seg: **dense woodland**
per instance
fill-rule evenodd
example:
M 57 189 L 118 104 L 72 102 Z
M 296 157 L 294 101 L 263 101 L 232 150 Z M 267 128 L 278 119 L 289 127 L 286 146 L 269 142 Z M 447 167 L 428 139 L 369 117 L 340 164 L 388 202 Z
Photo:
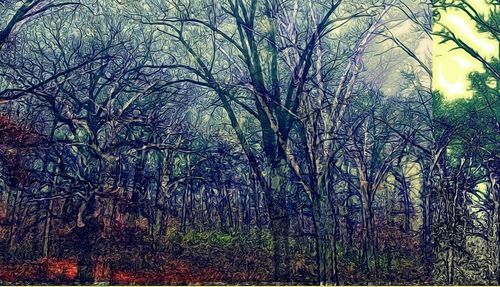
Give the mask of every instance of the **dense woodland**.
M 500 284 L 500 190 L 499 59 L 485 59 L 447 28 L 434 23 L 444 9 L 460 9 L 478 23 L 479 30 L 499 40 L 500 6 L 492 0 L 491 15 L 480 15 L 468 1 L 346 0 L 0 0 L 0 282 L 69 284 L 73 283 L 150 284 L 226 283 L 272 284 Z M 482 63 L 485 70 L 469 75 L 473 98 L 449 101 L 432 88 L 432 37 L 457 45 Z

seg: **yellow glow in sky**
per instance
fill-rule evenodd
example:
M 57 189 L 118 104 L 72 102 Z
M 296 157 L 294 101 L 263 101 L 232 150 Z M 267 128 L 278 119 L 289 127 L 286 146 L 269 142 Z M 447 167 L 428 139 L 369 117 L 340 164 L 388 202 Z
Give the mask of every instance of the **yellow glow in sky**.
M 439 91 L 448 99 L 468 98 L 472 96 L 472 92 L 468 90 L 469 84 L 467 78 L 470 72 L 483 70 L 482 64 L 464 51 L 459 49 L 451 50 L 456 47 L 452 41 L 438 45 L 442 38 L 436 36 L 433 45 L 433 89 Z M 498 57 L 499 53 L 499 44 L 494 40 L 490 39 L 486 33 L 478 33 L 473 20 L 470 19 L 467 14 L 457 9 L 448 9 L 446 12 L 441 10 L 441 17 L 439 22 L 452 30 L 456 35 L 459 38 L 488 60 L 494 56 Z M 487 3 L 483 0 L 466 0 L 480 13 L 488 15 L 489 7 Z M 439 30 L 443 27 L 435 23 L 435 29 Z

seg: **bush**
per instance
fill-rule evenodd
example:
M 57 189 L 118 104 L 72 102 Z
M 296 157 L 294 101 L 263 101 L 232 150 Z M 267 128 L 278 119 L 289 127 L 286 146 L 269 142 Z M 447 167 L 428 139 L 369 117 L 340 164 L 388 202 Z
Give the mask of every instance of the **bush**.
M 248 233 L 226 233 L 218 231 L 197 231 L 191 230 L 182 236 L 182 245 L 194 247 L 213 248 L 248 248 L 253 249 L 257 248 L 264 249 L 268 251 L 272 251 L 272 239 L 269 231 L 263 231 L 253 230 Z

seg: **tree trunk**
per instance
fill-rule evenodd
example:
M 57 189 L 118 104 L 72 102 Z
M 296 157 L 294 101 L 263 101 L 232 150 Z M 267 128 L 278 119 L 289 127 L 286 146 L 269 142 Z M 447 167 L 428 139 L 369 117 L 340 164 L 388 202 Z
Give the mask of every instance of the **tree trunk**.
M 255 218 L 256 224 L 259 231 L 262 227 L 261 217 L 260 212 L 260 198 L 259 193 L 257 180 L 253 176 L 251 177 L 252 185 L 252 192 L 254 208 Z M 253 172 L 252 171 L 252 176 L 253 174 Z
M 404 214 L 403 228 L 405 232 L 405 233 L 409 234 L 411 230 L 411 204 L 410 191 L 411 193 L 406 177 L 402 168 L 399 169 L 401 170 L 394 173 L 393 174 L 400 186 L 400 190 L 403 204 Z
M 279 164 L 272 167 L 270 175 L 271 185 L 270 183 L 272 199 L 269 203 L 269 212 L 272 238 L 274 249 L 273 259 L 274 265 L 274 277 L 277 282 L 283 282 L 289 280 L 289 271 L 290 267 L 288 258 L 289 254 L 289 245 L 288 238 L 290 225 L 288 213 L 286 207 L 286 192 L 284 176 L 286 173 L 286 163 L 283 159 Z
M 368 182 L 361 180 L 360 183 L 361 200 L 362 230 L 362 237 L 363 235 L 362 244 L 362 252 L 361 256 L 362 268 L 368 272 L 371 272 L 370 265 L 370 260 L 373 255 L 373 245 L 372 247 L 373 239 L 373 230 L 372 221 L 371 200 L 370 198 Z
M 339 284 L 337 266 L 337 258 L 335 242 L 333 236 L 334 228 L 329 228 L 328 219 L 324 214 L 328 204 L 328 200 L 324 181 L 320 180 L 317 190 L 312 195 L 312 206 L 314 227 L 315 231 L 316 251 L 316 259 L 318 270 L 318 283 L 322 285 L 325 284 Z
M 447 285 L 453 285 L 454 283 L 454 272 L 455 268 L 454 263 L 454 250 L 453 248 L 449 248 L 447 252 L 446 259 L 446 268 Z
M 21 194 L 21 190 L 17 189 L 15 193 L 14 201 L 12 205 L 12 211 L 10 219 L 10 225 L 11 223 L 9 234 L 9 252 L 11 256 L 11 257 L 15 257 L 17 249 L 17 231 L 18 219 L 19 203 Z
M 188 210 L 188 201 L 190 197 L 191 189 L 191 182 L 189 178 L 186 182 L 186 186 L 184 190 L 182 201 L 182 205 L 181 224 L 181 230 L 184 234 L 186 231 L 187 220 L 188 214 L 187 215 Z M 191 176 L 190 172 L 191 168 L 191 160 L 190 155 L 187 155 L 187 176 L 189 177 Z
M 152 230 L 151 234 L 152 236 L 153 250 L 156 250 L 158 246 L 158 242 L 162 234 L 162 230 L 163 212 L 160 208 L 157 207 L 154 211 L 154 221 L 152 225 Z
M 187 185 L 184 191 L 182 199 L 182 204 L 181 223 L 181 230 L 184 234 L 186 232 L 186 228 L 187 212 L 187 205 L 188 195 L 189 189 Z
M 231 203 L 231 199 L 230 195 L 227 190 L 227 185 L 225 184 L 224 183 L 222 191 L 223 193 L 223 202 L 226 204 L 223 204 L 223 207 L 226 206 L 228 214 L 228 226 L 230 229 L 234 229 L 235 228 L 235 224 L 234 220 L 232 204 Z M 224 209 L 222 209 L 222 212 L 224 212 Z
M 95 280 L 93 270 L 94 270 L 93 253 L 93 249 L 99 228 L 98 220 L 94 216 L 96 208 L 95 196 L 88 200 L 89 201 L 82 204 L 78 216 L 77 223 L 73 231 L 74 237 L 75 250 L 77 251 L 77 274 L 78 284 L 87 285 L 93 284 Z
M 500 198 L 498 188 L 498 183 L 496 190 L 494 190 L 495 194 L 493 218 L 492 242 L 493 264 L 493 272 L 497 285 L 500 285 Z
M 51 222 L 52 218 L 53 200 L 49 200 L 49 201 L 46 218 L 44 225 L 43 241 L 42 254 L 43 257 L 48 257 L 49 254 L 50 240 Z
M 493 198 L 492 222 L 492 230 L 490 240 L 490 244 L 492 252 L 492 273 L 495 279 L 496 284 L 500 286 L 500 190 L 499 186 L 500 182 L 499 179 L 500 175 L 499 174 L 500 168 L 498 160 L 493 159 L 489 161 L 487 168 L 489 175 L 490 187 Z
M 95 219 L 88 221 L 83 227 L 75 226 L 75 243 L 77 251 L 77 275 L 78 283 L 84 285 L 94 284 L 93 263 L 92 255 L 93 251 L 93 239 L 95 238 L 97 229 L 97 222 Z
M 421 245 L 422 255 L 422 262 L 430 275 L 432 268 L 433 257 L 432 238 L 432 200 L 431 196 L 433 187 L 429 176 L 429 170 L 423 174 L 422 193 L 422 241 Z

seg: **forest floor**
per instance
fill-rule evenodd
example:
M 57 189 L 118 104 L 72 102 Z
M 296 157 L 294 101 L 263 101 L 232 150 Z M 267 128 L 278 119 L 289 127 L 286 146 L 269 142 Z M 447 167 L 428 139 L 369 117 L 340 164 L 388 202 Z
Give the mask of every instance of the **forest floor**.
M 151 265 L 134 270 L 126 268 L 118 268 L 111 266 L 104 268 L 98 261 L 94 269 L 94 275 L 97 282 L 114 285 L 159 285 L 226 284 L 273 284 L 269 266 L 263 265 L 257 267 L 257 263 L 242 265 L 241 256 L 231 258 L 227 257 L 217 257 L 217 264 L 212 259 L 208 259 L 204 256 L 195 256 L 189 255 L 176 258 L 161 254 L 157 254 Z M 55 258 L 47 258 L 40 260 L 20 263 L 0 264 L 0 284 L 11 284 L 76 284 L 77 267 L 76 258 L 61 259 Z M 389 285 L 393 284 L 416 285 L 425 285 L 430 284 L 431 280 L 422 276 L 422 274 L 413 270 L 407 269 L 405 273 L 397 270 L 392 274 L 382 272 L 375 277 L 369 279 L 363 278 L 362 274 L 352 270 L 342 270 L 343 284 L 378 284 Z M 313 284 L 312 278 L 301 277 L 285 284 Z
M 267 235 L 257 238 L 245 236 L 232 236 L 215 232 L 207 233 L 189 233 L 182 238 L 172 238 L 155 251 L 150 250 L 150 244 L 137 238 L 128 238 L 128 242 L 116 241 L 106 245 L 94 245 L 97 255 L 93 256 L 95 282 L 113 285 L 153 285 L 232 284 L 247 285 L 278 284 L 273 279 L 272 249 Z M 65 253 L 66 258 L 54 257 L 32 260 L 10 260 L 6 258 L 0 261 L 0 285 L 59 284 L 77 284 L 77 263 L 76 256 Z M 365 285 L 369 284 L 382 285 L 427 285 L 432 283 L 420 266 L 418 259 L 405 256 L 398 256 L 392 262 L 390 270 L 382 265 L 379 270 L 368 275 L 360 270 L 355 263 L 355 259 L 339 262 L 339 274 L 342 285 Z M 289 255 L 290 265 L 289 281 L 278 283 L 307 285 L 315 283 L 315 262 L 311 251 L 307 251 L 304 244 L 298 244 L 294 247 L 301 246 L 304 250 Z M 64 239 L 60 242 L 53 242 L 59 247 L 67 250 L 63 245 Z
M 229 282 L 236 284 L 247 284 L 269 282 L 265 277 L 271 278 L 264 273 L 254 273 L 243 270 L 235 271 L 223 266 L 212 265 L 196 260 L 187 260 L 183 258 L 169 258 L 163 257 L 164 263 L 158 266 L 152 267 L 145 267 L 140 270 L 133 270 L 109 268 L 107 271 L 100 270 L 99 265 L 94 270 L 94 275 L 97 282 L 112 284 L 127 285 L 154 285 L 159 284 L 174 285 L 197 284 L 215 284 Z M 76 258 L 63 259 L 55 258 L 49 258 L 41 260 L 28 262 L 3 264 L 0 265 L 0 284 L 55 284 L 76 284 L 77 266 Z
M 96 282 L 123 285 L 155 285 L 218 284 L 230 282 L 234 284 L 254 284 L 266 282 L 270 282 L 270 274 L 269 269 L 258 267 L 254 264 L 241 265 L 241 259 L 225 257 L 215 259 L 208 258 L 204 255 L 196 255 L 190 254 L 173 257 L 169 255 L 160 253 L 148 256 L 155 259 L 150 259 L 139 268 L 135 268 L 123 266 L 112 266 L 115 264 L 102 264 L 104 257 L 94 258 L 94 275 Z M 29 261 L 14 263 L 0 263 L 0 284 L 76 284 L 77 270 L 77 263 L 76 258 L 46 258 L 34 261 Z

